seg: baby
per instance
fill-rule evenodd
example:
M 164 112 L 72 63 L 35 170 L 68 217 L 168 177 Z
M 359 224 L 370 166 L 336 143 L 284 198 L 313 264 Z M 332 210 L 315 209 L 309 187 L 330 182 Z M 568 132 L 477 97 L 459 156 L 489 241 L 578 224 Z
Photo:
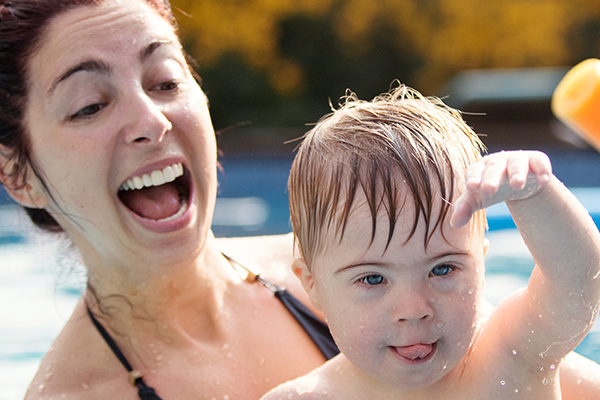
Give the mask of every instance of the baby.
M 483 145 L 457 112 L 436 99 L 427 98 L 402 85 L 368 103 L 349 95 L 341 107 L 322 120 L 306 135 L 293 164 L 289 182 L 291 218 L 300 256 L 292 266 L 315 306 L 323 311 L 341 354 L 306 376 L 284 384 L 267 394 L 264 399 L 324 398 L 339 399 L 561 399 L 558 369 L 562 359 L 578 345 L 594 323 L 600 303 L 600 235 L 587 211 L 552 173 L 550 161 L 543 153 L 527 151 L 495 153 L 482 158 Z M 482 296 L 484 281 L 484 257 L 487 250 L 485 207 L 505 201 L 536 263 L 528 287 L 503 301 L 490 315 L 484 311 Z

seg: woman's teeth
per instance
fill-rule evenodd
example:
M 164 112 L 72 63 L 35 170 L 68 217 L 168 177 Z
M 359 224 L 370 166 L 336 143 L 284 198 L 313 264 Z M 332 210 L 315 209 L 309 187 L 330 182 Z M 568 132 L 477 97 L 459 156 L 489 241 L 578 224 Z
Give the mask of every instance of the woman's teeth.
M 141 189 L 145 187 L 159 186 L 165 183 L 174 181 L 179 176 L 183 175 L 183 168 L 182 163 L 177 163 L 166 167 L 161 170 L 156 170 L 150 173 L 135 177 L 126 181 L 119 189 L 124 191 L 131 190 Z

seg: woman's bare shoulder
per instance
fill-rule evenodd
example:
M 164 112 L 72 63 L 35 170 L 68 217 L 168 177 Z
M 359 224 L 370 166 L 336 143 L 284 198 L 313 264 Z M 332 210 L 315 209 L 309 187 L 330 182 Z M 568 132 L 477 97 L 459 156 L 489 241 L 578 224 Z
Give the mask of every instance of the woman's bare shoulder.
M 46 399 L 77 398 L 95 399 L 105 398 L 105 388 L 118 389 L 117 393 L 128 393 L 132 388 L 127 382 L 125 370 L 120 374 L 122 366 L 115 364 L 114 357 L 97 337 L 98 333 L 87 319 L 84 304 L 80 301 L 72 315 L 42 360 L 39 369 L 30 384 L 25 396 L 25 400 L 42 398 Z M 99 393 L 97 389 L 102 389 L 104 394 Z M 122 381 L 128 384 L 123 385 Z
M 295 247 L 293 233 L 280 235 L 228 238 L 217 238 L 217 244 L 221 251 L 255 273 L 259 273 L 267 280 L 279 286 L 283 286 L 319 317 L 323 318 L 322 314 L 312 305 L 298 278 L 292 273 L 292 264 L 294 257 L 299 256 Z
M 279 278 L 283 278 L 291 273 L 291 266 L 294 255 L 294 244 L 293 235 L 291 233 L 282 235 L 257 236 L 228 238 L 217 238 L 216 243 L 220 250 L 228 256 L 251 270 L 271 275 L 276 274 L 283 274 Z

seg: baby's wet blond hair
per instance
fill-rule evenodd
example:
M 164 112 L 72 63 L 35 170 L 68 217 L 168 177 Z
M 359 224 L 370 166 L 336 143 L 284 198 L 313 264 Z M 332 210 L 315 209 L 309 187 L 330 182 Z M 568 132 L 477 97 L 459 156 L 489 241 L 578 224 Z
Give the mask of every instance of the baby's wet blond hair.
M 368 102 L 359 100 L 355 94 L 349 93 L 343 98 L 340 107 L 324 117 L 304 137 L 292 166 L 288 185 L 292 226 L 302 256 L 310 269 L 314 257 L 324 250 L 322 240 L 325 232 L 334 229 L 335 234 L 341 241 L 358 191 L 363 191 L 372 219 L 371 228 L 371 241 L 375 237 L 377 217 L 383 206 L 389 222 L 388 246 L 392 238 L 395 226 L 405 201 L 411 199 L 416 207 L 412 230 L 406 241 L 410 240 L 416 231 L 420 218 L 424 219 L 426 228 L 424 240 L 426 246 L 436 229 L 443 230 L 452 202 L 464 188 L 464 175 L 468 166 L 480 159 L 485 148 L 478 137 L 462 118 L 460 112 L 447 106 L 438 98 L 426 97 L 400 83 L 396 88 Z M 482 210 L 473 218 L 485 225 L 485 217 Z M 435 211 L 439 211 L 436 220 L 432 220 Z

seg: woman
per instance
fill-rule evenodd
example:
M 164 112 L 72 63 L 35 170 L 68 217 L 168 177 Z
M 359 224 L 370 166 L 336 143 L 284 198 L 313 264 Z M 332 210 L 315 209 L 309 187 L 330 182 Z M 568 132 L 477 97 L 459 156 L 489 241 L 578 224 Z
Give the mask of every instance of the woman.
M 216 146 L 205 97 L 190 72 L 173 25 L 167 0 L 13 0 L 0 6 L 0 177 L 9 194 L 25 208 L 35 224 L 49 231 L 65 233 L 79 251 L 88 271 L 88 288 L 43 361 L 27 393 L 26 399 L 52 398 L 119 399 L 156 398 L 153 388 L 162 399 L 257 399 L 275 385 L 301 375 L 322 364 L 333 351 L 327 351 L 328 337 L 322 336 L 322 351 L 273 293 L 259 283 L 221 253 L 262 268 L 261 278 L 286 286 L 306 303 L 306 297 L 289 270 L 292 246 L 290 236 L 216 241 L 209 229 L 216 195 Z M 309 320 L 310 328 L 320 327 L 307 311 L 294 304 L 290 310 Z M 289 303 L 286 292 L 278 291 L 276 296 Z M 575 384 L 580 375 L 573 373 L 568 378 Z
M 279 238 L 230 241 L 217 245 L 210 229 L 216 194 L 216 144 L 205 97 L 191 73 L 172 24 L 168 5 L 159 0 L 25 0 L 4 3 L 0 10 L 1 72 L 3 104 L 1 133 L 2 181 L 13 198 L 27 208 L 34 222 L 50 231 L 64 231 L 78 250 L 88 270 L 89 287 L 43 362 L 25 398 L 137 398 L 139 388 L 153 387 L 162 399 L 213 398 L 258 398 L 274 385 L 308 372 L 326 359 L 295 319 L 265 286 L 244 282 L 242 273 L 221 254 L 222 248 L 253 260 L 264 269 L 262 276 L 299 294 L 303 293 L 289 272 L 290 238 Z M 99 332 L 103 327 L 134 371 L 130 378 L 137 386 L 130 384 L 127 372 Z M 276 248 L 288 250 L 278 255 Z

